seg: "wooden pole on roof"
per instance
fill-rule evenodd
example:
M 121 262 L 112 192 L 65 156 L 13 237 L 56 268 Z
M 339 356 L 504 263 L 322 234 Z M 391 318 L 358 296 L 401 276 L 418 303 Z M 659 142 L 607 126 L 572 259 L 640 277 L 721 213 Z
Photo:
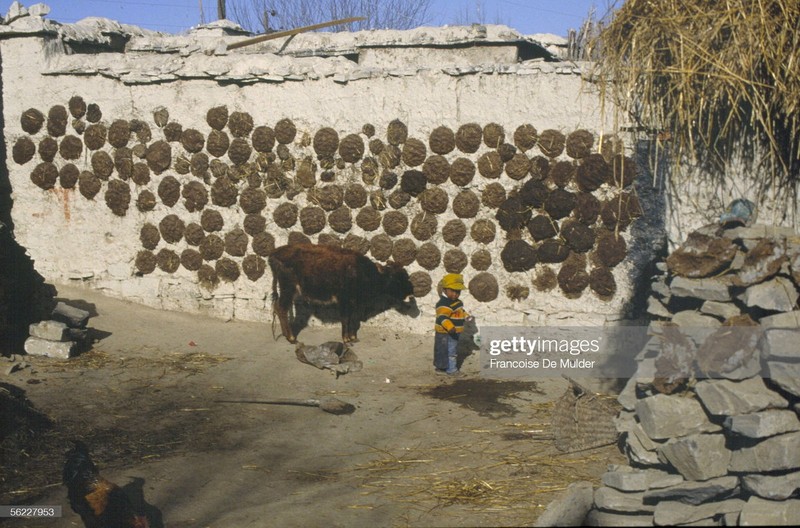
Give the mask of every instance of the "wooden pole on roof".
M 217 4 L 218 18 L 220 20 L 226 19 L 226 0 L 217 0 Z
M 200 18 L 200 24 L 205 24 L 205 19 L 202 0 L 199 0 Z
M 353 17 L 301 27 L 290 30 L 282 31 L 260 35 L 255 37 L 227 45 L 227 50 L 235 49 L 262 42 L 287 36 L 292 36 L 300 33 L 337 25 L 346 24 L 358 21 L 364 20 L 364 17 Z

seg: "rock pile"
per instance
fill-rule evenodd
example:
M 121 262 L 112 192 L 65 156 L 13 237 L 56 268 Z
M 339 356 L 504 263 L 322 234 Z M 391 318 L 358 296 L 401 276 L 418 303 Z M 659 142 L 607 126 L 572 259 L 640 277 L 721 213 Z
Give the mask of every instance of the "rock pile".
M 62 302 L 58 302 L 52 313 L 52 319 L 30 324 L 30 337 L 25 341 L 24 348 L 27 354 L 67 359 L 75 353 L 79 345 L 87 340 L 88 336 L 87 324 L 90 313 Z
M 656 318 L 651 324 L 653 337 L 638 356 L 638 370 L 617 399 L 624 409 L 616 419 L 630 466 L 613 467 L 601 477 L 603 485 L 594 492 L 594 505 L 585 522 L 601 526 L 662 525 L 800 525 L 800 309 L 797 302 L 800 283 L 800 238 L 792 230 L 758 225 L 726 229 L 710 226 L 697 231 L 660 266 L 661 273 L 653 282 L 648 312 Z

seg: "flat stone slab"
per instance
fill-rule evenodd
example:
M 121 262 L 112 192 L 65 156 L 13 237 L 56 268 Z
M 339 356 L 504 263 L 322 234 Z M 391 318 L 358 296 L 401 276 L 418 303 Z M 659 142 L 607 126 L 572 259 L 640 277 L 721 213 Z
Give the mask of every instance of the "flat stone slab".
M 678 396 L 668 396 L 661 393 L 650 397 L 638 400 L 635 406 L 636 413 L 644 431 L 650 438 L 656 440 L 673 438 L 701 432 L 712 432 L 721 430 L 720 426 L 712 423 L 700 404 L 697 400 Z
M 687 480 L 698 481 L 703 481 L 726 475 L 731 461 L 731 451 L 726 448 L 724 434 L 696 434 L 670 440 L 659 449 L 659 453 Z
M 782 389 L 796 396 L 800 396 L 800 364 L 794 363 L 789 363 L 773 361 L 767 362 L 768 377 Z
M 604 485 L 624 492 L 641 491 L 645 491 L 651 489 L 659 489 L 680 484 L 685 481 L 682 476 L 655 469 L 643 469 L 633 468 L 629 466 L 619 466 L 603 474 L 601 480 Z
M 670 284 L 670 291 L 673 296 L 680 297 L 689 297 L 720 302 L 731 301 L 732 297 L 730 293 L 729 284 L 727 281 L 718 279 L 693 279 L 682 277 L 674 277 Z
M 800 487 L 800 472 L 789 473 L 789 474 L 773 476 L 756 474 L 742 476 L 742 483 L 743 488 L 753 494 L 766 499 L 773 500 L 783 500 L 792 496 Z
M 764 329 L 777 328 L 800 329 L 800 311 L 797 310 L 789 312 L 781 313 L 769 316 L 763 317 L 758 321 Z
M 656 507 L 654 515 L 654 520 L 656 525 L 666 525 L 668 526 L 693 523 L 728 513 L 737 513 L 741 511 L 745 505 L 745 501 L 738 499 L 730 499 L 722 501 L 702 504 L 700 505 L 691 505 L 676 501 L 664 501 L 659 503 Z
M 744 303 L 749 307 L 759 307 L 768 310 L 783 312 L 789 312 L 796 306 L 798 298 L 798 293 L 793 282 L 787 278 L 783 277 L 775 277 L 774 279 L 753 285 L 747 288 L 741 298 Z
M 762 354 L 765 359 L 790 359 L 795 360 L 800 359 L 800 328 L 796 329 L 780 328 L 771 328 L 765 331 L 760 343 Z
M 784 410 L 772 409 L 743 415 L 731 416 L 726 417 L 724 427 L 732 432 L 751 438 L 764 438 L 788 432 L 800 431 L 800 421 L 794 411 L 788 410 Z
M 772 471 L 788 470 L 800 468 L 800 432 L 794 432 L 767 438 L 754 446 L 739 449 L 734 451 L 730 459 L 730 471 L 737 473 L 764 473 Z
M 653 513 L 644 514 L 638 513 L 633 513 L 627 514 L 606 512 L 598 510 L 591 510 L 586 519 L 586 526 L 625 527 L 644 527 L 653 526 Z
M 751 378 L 741 381 L 719 380 L 705 380 L 697 383 L 695 391 L 706 410 L 713 415 L 737 415 L 755 412 L 770 408 L 784 408 L 788 407 L 788 401 L 777 393 L 766 387 L 762 378 Z
M 67 325 L 61 322 L 50 320 L 38 322 L 29 325 L 29 332 L 31 336 L 42 339 L 53 341 L 68 341 L 68 336 L 67 331 L 68 329 Z
M 74 307 L 63 302 L 58 302 L 52 313 L 52 316 L 55 320 L 63 322 L 73 328 L 85 328 L 87 324 L 90 314 L 88 311 Z
M 740 310 L 733 304 L 729 302 L 705 301 L 700 309 L 701 313 L 720 317 L 724 320 L 735 316 L 740 315 Z
M 646 491 L 644 495 L 644 499 L 646 503 L 656 503 L 665 500 L 697 505 L 721 497 L 730 496 L 737 487 L 739 480 L 736 476 L 725 476 L 701 482 L 693 481 L 683 482 L 667 488 Z
M 647 505 L 643 503 L 644 492 L 623 492 L 603 485 L 594 492 L 594 503 L 596 507 L 602 510 L 618 512 L 654 512 L 655 505 Z
M 751 497 L 744 506 L 741 511 L 739 522 L 740 526 L 796 526 L 800 524 L 800 500 L 796 499 L 783 501 L 771 501 L 756 497 Z
M 60 359 L 66 359 L 70 358 L 75 347 L 75 343 L 71 341 L 52 341 L 35 337 L 29 337 L 24 344 L 24 349 L 28 355 L 45 356 Z

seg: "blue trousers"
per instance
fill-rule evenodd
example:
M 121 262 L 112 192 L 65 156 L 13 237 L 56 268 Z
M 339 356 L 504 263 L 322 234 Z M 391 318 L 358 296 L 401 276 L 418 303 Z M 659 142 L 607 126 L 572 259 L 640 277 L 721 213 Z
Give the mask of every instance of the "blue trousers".
M 435 335 L 434 350 L 434 367 L 440 370 L 444 370 L 450 374 L 454 373 L 458 370 L 457 363 L 457 356 L 458 338 L 454 338 L 447 334 L 437 332 Z

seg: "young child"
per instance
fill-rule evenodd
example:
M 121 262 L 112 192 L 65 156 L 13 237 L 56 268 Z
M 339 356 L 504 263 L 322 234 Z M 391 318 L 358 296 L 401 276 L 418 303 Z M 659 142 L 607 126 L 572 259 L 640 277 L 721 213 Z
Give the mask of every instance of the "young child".
M 459 374 L 457 363 L 457 352 L 459 337 L 464 327 L 464 322 L 470 318 L 459 298 L 462 290 L 466 289 L 462 275 L 452 273 L 444 276 L 440 283 L 442 293 L 436 307 L 434 355 L 434 364 L 437 373 L 442 374 L 455 375 Z

